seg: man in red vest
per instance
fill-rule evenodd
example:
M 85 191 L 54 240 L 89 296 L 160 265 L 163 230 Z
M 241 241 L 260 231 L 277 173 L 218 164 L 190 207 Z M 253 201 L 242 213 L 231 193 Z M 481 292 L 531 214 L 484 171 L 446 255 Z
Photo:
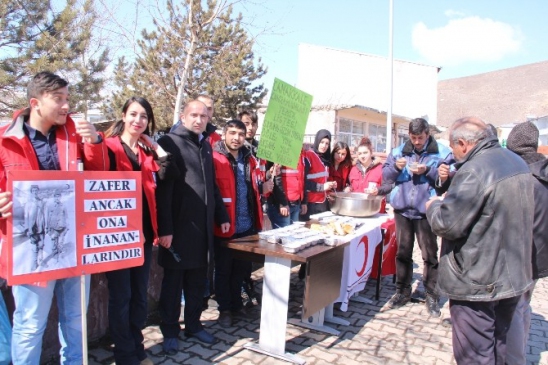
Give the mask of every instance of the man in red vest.
M 232 326 L 233 316 L 246 316 L 241 297 L 241 285 L 246 275 L 251 270 L 251 262 L 239 260 L 233 257 L 233 251 L 222 244 L 221 239 L 238 238 L 254 234 L 262 229 L 263 219 L 263 213 L 261 205 L 260 192 L 268 193 L 272 190 L 273 184 L 262 184 L 259 177 L 260 173 L 257 162 L 248 148 L 244 146 L 246 132 L 246 128 L 243 122 L 239 120 L 232 120 L 227 122 L 223 130 L 224 141 L 220 141 L 215 144 L 213 155 L 216 181 L 230 219 L 230 229 L 226 232 L 222 232 L 219 225 L 215 224 L 215 280 L 216 298 L 220 315 L 218 321 L 223 328 Z

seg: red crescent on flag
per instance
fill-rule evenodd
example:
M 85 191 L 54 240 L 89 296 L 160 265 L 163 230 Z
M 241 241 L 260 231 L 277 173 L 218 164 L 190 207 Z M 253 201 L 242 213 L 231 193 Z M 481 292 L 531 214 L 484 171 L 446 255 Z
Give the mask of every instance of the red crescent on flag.
M 364 243 L 363 244 L 364 248 L 364 259 L 362 267 L 360 270 L 361 271 L 356 271 L 357 276 L 360 277 L 364 274 L 366 267 L 368 259 L 368 240 L 367 236 L 363 236 L 357 246 L 356 249 L 359 249 L 360 244 Z

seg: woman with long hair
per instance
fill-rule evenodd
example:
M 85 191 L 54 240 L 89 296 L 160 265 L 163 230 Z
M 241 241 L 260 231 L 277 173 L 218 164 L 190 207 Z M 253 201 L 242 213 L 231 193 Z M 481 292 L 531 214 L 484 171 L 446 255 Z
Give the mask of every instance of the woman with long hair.
M 336 191 L 343 191 L 349 182 L 348 177 L 353 165 L 352 160 L 350 149 L 347 143 L 343 142 L 337 142 L 334 147 L 331 153 L 331 165 L 329 169 L 329 180 L 337 183 Z
M 111 170 L 122 171 L 141 171 L 143 196 L 142 202 L 142 222 L 144 262 L 141 266 L 107 272 L 109 295 L 108 313 L 111 336 L 114 343 L 114 356 L 116 364 L 153 364 L 144 351 L 142 330 L 147 317 L 147 291 L 153 244 L 158 242 L 155 192 L 156 186 L 156 178 L 163 178 L 165 174 L 176 169 L 170 162 L 171 157 L 150 137 L 156 127 L 152 107 L 146 99 L 139 97 L 132 97 L 127 100 L 122 109 L 122 118 L 114 123 L 105 134 L 108 148 Z

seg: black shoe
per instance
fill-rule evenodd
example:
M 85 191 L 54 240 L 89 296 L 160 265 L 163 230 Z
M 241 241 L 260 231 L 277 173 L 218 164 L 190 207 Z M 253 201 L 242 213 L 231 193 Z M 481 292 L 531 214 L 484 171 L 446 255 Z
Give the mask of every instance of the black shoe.
M 206 330 L 202 329 L 202 330 L 196 333 L 195 333 L 186 332 L 184 333 L 186 337 L 193 337 L 204 343 L 209 344 L 214 344 L 216 340 L 214 336 L 207 332 Z
M 427 292 L 426 297 L 425 305 L 430 316 L 436 317 L 440 317 L 441 316 L 441 312 L 439 306 L 439 297 L 436 296 L 428 293 Z
M 249 317 L 249 313 L 245 307 L 243 307 L 238 310 L 234 311 L 231 312 L 232 317 L 235 318 L 247 318 Z
M 233 323 L 232 316 L 232 315 L 231 311 L 220 311 L 219 315 L 218 320 L 219 325 L 224 328 L 232 327 L 232 321 Z
M 452 322 L 450 318 L 445 318 L 441 321 L 441 325 L 444 327 L 448 328 L 452 327 Z
M 170 356 L 175 355 L 179 352 L 178 345 L 178 339 L 176 338 L 164 338 L 163 345 L 162 345 L 164 353 Z
M 402 291 L 397 291 L 384 306 L 381 311 L 385 311 L 399 308 L 403 306 L 409 302 L 411 298 L 410 293 L 411 295 L 410 290 L 406 290 Z

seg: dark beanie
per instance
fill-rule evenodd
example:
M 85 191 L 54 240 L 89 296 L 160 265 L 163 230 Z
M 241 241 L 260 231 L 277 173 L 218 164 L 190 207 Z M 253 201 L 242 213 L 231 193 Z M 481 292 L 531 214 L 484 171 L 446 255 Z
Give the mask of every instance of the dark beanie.
M 509 134 L 507 140 L 506 147 L 515 153 L 521 156 L 529 154 L 537 153 L 538 148 L 539 130 L 533 123 L 528 121 L 519 124 L 514 127 Z

